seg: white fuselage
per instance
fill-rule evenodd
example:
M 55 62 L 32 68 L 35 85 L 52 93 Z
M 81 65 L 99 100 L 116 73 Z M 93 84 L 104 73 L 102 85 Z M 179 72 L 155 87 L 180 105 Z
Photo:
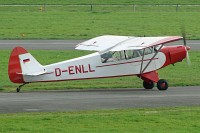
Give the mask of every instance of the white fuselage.
M 25 82 L 34 82 L 53 81 L 76 80 L 83 79 L 100 78 L 113 77 L 124 76 L 133 75 L 137 75 L 141 73 L 142 56 L 130 59 L 125 59 L 103 63 L 102 62 L 101 55 L 97 52 L 92 54 L 77 58 L 61 62 L 49 65 L 43 66 L 42 66 L 45 71 L 45 73 L 40 75 L 35 76 L 31 75 L 24 75 L 24 78 Z M 151 62 L 147 68 L 144 72 L 145 73 L 156 70 L 162 67 L 164 64 L 166 60 L 165 54 L 161 53 L 163 52 L 158 52 L 158 54 L 153 58 Z M 155 53 L 144 55 L 142 68 L 144 69 Z

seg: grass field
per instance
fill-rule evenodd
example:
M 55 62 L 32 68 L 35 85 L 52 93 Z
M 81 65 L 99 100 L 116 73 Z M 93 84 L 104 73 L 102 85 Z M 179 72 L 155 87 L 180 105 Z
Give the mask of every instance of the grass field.
M 181 35 L 181 28 L 184 24 L 186 31 L 188 39 L 200 39 L 200 30 L 199 26 L 200 18 L 200 7 L 195 7 L 196 11 L 191 10 L 189 9 L 186 11 L 180 8 L 180 12 L 176 12 L 175 7 L 161 7 L 167 9 L 163 12 L 160 7 L 154 7 L 155 9 L 151 7 L 136 8 L 137 12 L 133 12 L 133 7 L 126 8 L 120 9 L 113 7 L 112 9 L 103 7 L 94 7 L 92 12 L 90 11 L 90 7 L 75 7 L 57 6 L 47 6 L 44 11 L 40 11 L 40 7 L 30 6 L 23 7 L 0 7 L 0 19 L 1 17 L 0 25 L 0 39 L 87 39 L 101 35 L 109 34 L 116 35 L 147 36 L 177 35 Z
M 17 0 L 13 0 L 5 1 L 7 0 L 2 0 L 1 2 L 0 0 L 0 4 L 200 4 L 200 1 L 198 0 L 189 0 L 191 1 L 185 0 L 150 0 L 152 1 L 146 0 L 136 0 L 138 1 L 130 0 L 98 0 L 73 0 L 75 1 L 67 0 L 35 0 Z
M 86 111 L 74 112 L 52 113 L 28 113 L 6 114 L 0 114 L 0 133 L 11 133 L 9 132 L 21 133 L 33 132 L 42 133 L 47 132 L 52 133 L 56 132 L 63 133 L 78 133 L 82 132 L 87 133 L 95 132 L 100 133 L 109 133 L 111 132 L 120 133 L 124 132 L 129 133 L 137 132 L 154 133 L 186 133 L 190 132 L 192 133 L 196 133 L 200 131 L 200 125 L 199 121 L 200 117 L 199 115 L 200 111 L 200 107 L 180 107 L 176 108 L 165 108 L 143 109 L 136 109 L 114 110 Z
M 22 90 L 25 91 L 27 90 L 32 91 L 36 90 L 67 89 L 76 89 L 105 88 L 109 89 L 112 88 L 135 88 L 142 87 L 142 83 L 143 81 L 136 77 L 131 76 L 133 77 L 124 77 L 104 79 L 85 80 L 73 81 L 56 82 L 46 83 L 37 83 L 29 84 L 23 87 Z M 183 62 L 175 64 L 175 66 L 172 66 L 172 65 L 158 71 L 161 79 L 162 78 L 167 79 L 169 82 L 170 86 L 196 86 L 200 85 L 200 73 L 199 69 L 200 65 L 200 53 L 197 51 L 190 51 L 190 55 L 192 64 L 189 68 L 185 60 Z M 84 51 L 80 51 L 70 50 L 66 51 L 62 50 L 63 51 L 49 50 L 31 50 L 30 53 L 43 65 L 57 62 L 72 58 L 77 57 L 90 53 L 91 52 Z M 15 90 L 18 85 L 19 84 L 14 84 L 9 81 L 7 73 L 7 67 L 9 55 L 11 51 L 7 50 L 2 50 L 0 51 L 1 61 L 1 66 L 0 70 L 1 72 L 1 83 L 0 90 L 3 91 L 15 91 Z

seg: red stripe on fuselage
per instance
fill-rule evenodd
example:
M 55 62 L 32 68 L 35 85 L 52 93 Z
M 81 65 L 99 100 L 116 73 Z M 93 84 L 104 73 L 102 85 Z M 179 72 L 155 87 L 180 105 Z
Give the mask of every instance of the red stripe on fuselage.
M 43 82 L 58 82 L 65 81 L 78 80 L 84 80 L 93 79 L 106 78 L 112 78 L 126 76 L 135 76 L 138 74 L 131 74 L 127 75 L 122 75 L 112 76 L 98 77 L 84 78 L 79 78 L 69 79 L 55 80 L 50 80 L 42 81 L 38 81 L 28 82 L 30 83 Z

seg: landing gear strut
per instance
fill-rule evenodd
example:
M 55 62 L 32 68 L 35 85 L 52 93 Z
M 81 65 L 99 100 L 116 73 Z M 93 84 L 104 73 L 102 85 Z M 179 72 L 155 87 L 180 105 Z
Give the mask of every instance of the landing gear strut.
M 16 88 L 16 91 L 19 92 L 20 92 L 21 87 L 22 87 L 27 84 L 29 83 L 25 83 Z
M 160 90 L 167 90 L 168 88 L 168 82 L 166 80 L 162 79 L 160 79 L 157 83 L 157 88 Z

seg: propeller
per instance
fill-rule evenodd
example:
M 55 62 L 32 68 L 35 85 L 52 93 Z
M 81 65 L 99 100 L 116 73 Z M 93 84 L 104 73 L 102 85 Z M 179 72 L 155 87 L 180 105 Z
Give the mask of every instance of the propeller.
M 186 56 L 186 60 L 188 65 L 189 65 L 190 67 L 191 63 L 188 52 L 187 50 Z
M 191 47 L 187 46 L 186 40 L 186 36 L 185 27 L 182 27 L 182 31 L 183 43 L 185 47 L 186 51 L 186 60 L 188 65 L 190 66 L 191 65 L 191 61 L 190 60 L 188 50 L 189 52 L 190 48 Z

